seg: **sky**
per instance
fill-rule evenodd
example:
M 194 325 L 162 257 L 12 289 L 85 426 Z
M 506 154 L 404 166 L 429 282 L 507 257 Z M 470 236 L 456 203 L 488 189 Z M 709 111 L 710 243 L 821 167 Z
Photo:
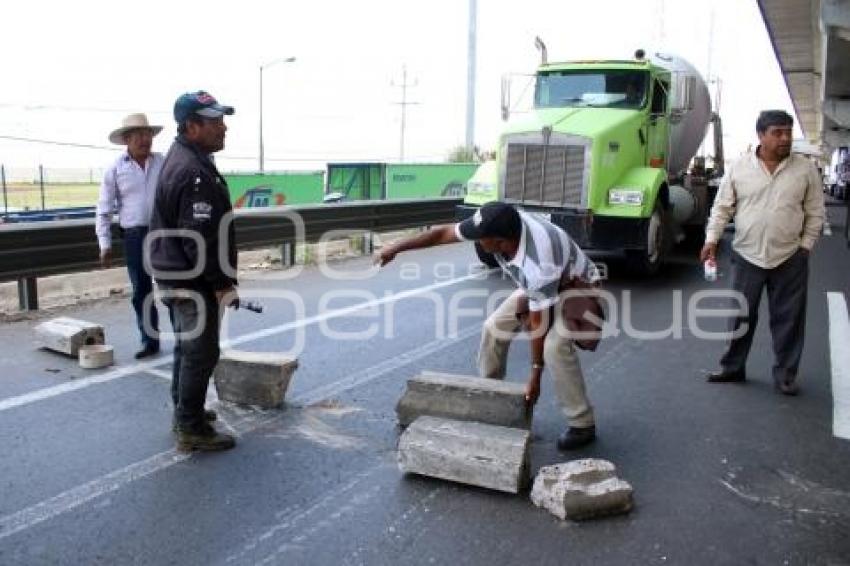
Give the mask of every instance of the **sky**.
M 170 109 L 180 93 L 203 89 L 237 110 L 228 120 L 227 146 L 218 156 L 221 170 L 257 170 L 259 129 L 259 66 L 279 58 L 296 57 L 296 62 L 278 64 L 264 69 L 264 131 L 266 170 L 323 169 L 328 161 L 369 160 L 397 162 L 400 158 L 401 79 L 405 66 L 409 84 L 405 142 L 405 161 L 417 162 L 444 161 L 451 148 L 465 141 L 468 8 L 467 0 L 345 0 L 208 2 L 203 3 L 154 0 L 136 4 L 95 1 L 16 0 L 5 4 L 0 39 L 4 78 L 0 96 L 0 161 L 10 172 L 44 165 L 47 170 L 101 168 L 115 158 L 117 149 L 92 149 L 8 140 L 2 136 L 65 142 L 109 148 L 108 135 L 128 112 L 143 112 L 166 129 L 155 139 L 154 150 L 166 151 L 176 132 Z M 765 108 L 793 109 L 755 0 L 595 0 L 589 3 L 570 0 L 478 0 L 478 26 L 475 142 L 484 149 L 494 149 L 501 126 L 499 85 L 504 74 L 532 74 L 540 59 L 533 40 L 538 35 L 547 43 L 550 61 L 592 58 L 631 58 L 637 48 L 677 54 L 689 60 L 703 74 L 721 80 L 720 106 L 727 156 L 736 156 L 755 140 L 754 124 L 758 111 Z

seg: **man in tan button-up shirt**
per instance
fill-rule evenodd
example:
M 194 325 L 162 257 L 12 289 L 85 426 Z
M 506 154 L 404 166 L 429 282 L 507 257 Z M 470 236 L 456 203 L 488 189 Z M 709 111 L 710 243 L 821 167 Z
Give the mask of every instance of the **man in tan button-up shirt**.
M 730 168 L 715 199 L 707 229 L 706 241 L 701 253 L 701 261 L 715 258 L 718 243 L 729 220 L 735 217 L 735 234 L 732 245 L 733 257 L 732 289 L 741 293 L 749 306 L 730 323 L 736 338 L 731 338 L 721 362 L 721 371 L 707 375 L 709 383 L 745 381 L 745 367 L 757 322 L 759 304 L 763 290 L 767 288 L 775 361 L 772 374 L 777 390 L 790 396 L 798 393 L 796 379 L 804 342 L 805 313 L 809 255 L 821 231 L 825 213 L 821 179 L 814 164 L 805 157 L 791 153 L 793 118 L 783 111 L 772 110 L 761 112 L 756 124 L 760 144 L 755 152 L 747 154 Z

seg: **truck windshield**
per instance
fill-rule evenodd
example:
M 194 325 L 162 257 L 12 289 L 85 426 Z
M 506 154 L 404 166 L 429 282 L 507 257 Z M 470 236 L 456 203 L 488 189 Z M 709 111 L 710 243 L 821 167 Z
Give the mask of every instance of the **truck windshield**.
M 537 76 L 535 95 L 535 107 L 540 108 L 572 106 L 585 107 L 601 107 L 637 109 L 645 106 L 648 81 L 648 73 L 643 71 L 621 70 L 592 70 L 584 71 L 569 70 L 540 72 Z

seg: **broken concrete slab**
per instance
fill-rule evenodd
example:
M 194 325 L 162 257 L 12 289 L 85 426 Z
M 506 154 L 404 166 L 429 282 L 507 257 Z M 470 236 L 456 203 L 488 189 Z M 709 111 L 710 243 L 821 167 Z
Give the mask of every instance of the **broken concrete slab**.
M 525 385 L 506 381 L 469 376 L 424 371 L 407 382 L 407 387 L 396 408 L 399 423 L 403 428 L 421 416 L 431 416 L 517 428 L 530 429 L 533 412 L 527 407 L 525 399 Z
M 625 513 L 631 510 L 633 503 L 633 489 L 629 483 L 616 477 L 616 468 L 611 462 L 599 459 L 583 459 L 544 467 L 540 469 L 534 481 L 531 496 L 532 503 L 548 510 L 561 519 L 582 520 Z
M 223 401 L 247 405 L 254 405 L 264 408 L 274 408 L 282 405 L 291 377 L 298 365 L 298 360 L 275 353 L 232 351 L 224 351 L 214 371 L 214 381 L 218 398 Z
M 100 345 L 105 344 L 105 334 L 103 326 L 95 323 L 67 317 L 60 317 L 43 322 L 34 328 L 34 340 L 37 346 L 78 358 L 80 347 L 86 345 Z
M 528 485 L 530 433 L 526 430 L 487 424 L 424 416 L 416 419 L 401 435 L 398 448 L 398 461 L 400 469 L 406 473 L 413 473 L 516 494 Z

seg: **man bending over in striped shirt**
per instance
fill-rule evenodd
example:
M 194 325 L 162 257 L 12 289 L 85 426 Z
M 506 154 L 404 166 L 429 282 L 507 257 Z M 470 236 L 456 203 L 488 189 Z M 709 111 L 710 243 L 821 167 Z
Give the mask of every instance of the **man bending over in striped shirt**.
M 574 342 L 567 332 L 559 293 L 576 280 L 591 285 L 600 278 L 596 267 L 562 229 L 548 222 L 526 214 L 505 203 L 493 202 L 484 205 L 471 217 L 457 224 L 436 227 L 419 235 L 385 246 L 375 258 L 382 266 L 393 260 L 397 254 L 404 251 L 470 240 L 478 241 L 485 251 L 494 255 L 502 269 L 519 288 L 499 306 L 484 323 L 478 361 L 481 376 L 503 380 L 510 341 L 520 331 L 523 321 L 517 314 L 524 311 L 523 304 L 527 301 L 529 313 L 524 323 L 531 336 L 531 367 L 525 397 L 530 407 L 536 403 L 540 392 L 540 381 L 544 367 L 549 366 L 556 392 L 570 425 L 557 441 L 560 450 L 571 450 L 587 445 L 595 439 L 595 424 L 593 410 L 587 398 L 584 381 Z M 554 310 L 554 317 L 548 315 Z

